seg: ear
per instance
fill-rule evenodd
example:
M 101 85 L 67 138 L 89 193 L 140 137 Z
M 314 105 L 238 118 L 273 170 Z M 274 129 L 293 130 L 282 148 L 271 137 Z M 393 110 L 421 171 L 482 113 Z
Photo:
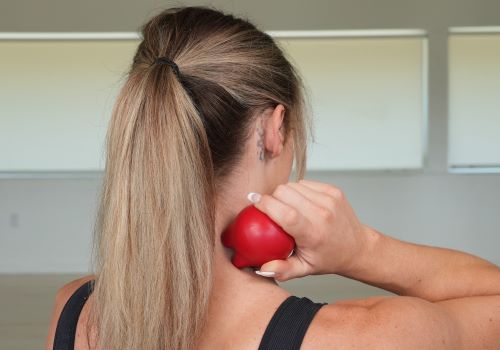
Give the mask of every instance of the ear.
M 284 121 L 285 109 L 282 104 L 278 104 L 267 116 L 264 120 L 264 130 L 265 128 L 264 137 L 264 145 L 266 149 L 271 155 L 271 157 L 275 157 L 280 155 L 282 151 L 284 144 L 283 119 Z

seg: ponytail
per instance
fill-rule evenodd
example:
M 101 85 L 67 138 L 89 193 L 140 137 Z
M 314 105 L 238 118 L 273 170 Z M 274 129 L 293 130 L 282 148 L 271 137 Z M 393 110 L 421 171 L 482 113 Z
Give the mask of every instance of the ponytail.
M 214 173 L 208 141 L 201 118 L 189 95 L 169 65 L 154 65 L 132 70 L 120 93 L 114 107 L 106 140 L 107 158 L 100 209 L 96 227 L 97 255 L 95 294 L 95 315 L 100 349 L 191 349 L 202 329 L 206 315 L 211 287 L 212 265 L 215 232 L 214 223 Z
M 107 159 L 94 235 L 94 266 L 96 278 L 88 328 L 89 347 L 94 343 L 100 349 L 185 350 L 194 348 L 204 327 L 211 290 L 215 233 L 215 187 L 224 192 L 225 186 L 238 171 L 248 171 L 241 162 L 245 154 L 257 115 L 267 108 L 282 104 L 286 111 L 283 123 L 286 138 L 292 136 L 296 171 L 300 178 L 305 168 L 307 130 L 300 77 L 270 36 L 260 31 L 247 21 L 205 7 L 183 7 L 163 10 L 141 27 L 142 39 L 134 56 L 132 64 L 114 106 L 106 137 Z

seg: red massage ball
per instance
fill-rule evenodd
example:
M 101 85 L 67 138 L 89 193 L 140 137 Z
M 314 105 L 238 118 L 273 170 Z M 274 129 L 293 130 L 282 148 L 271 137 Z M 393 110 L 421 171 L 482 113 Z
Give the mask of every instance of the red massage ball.
M 235 219 L 226 229 L 222 234 L 222 241 L 223 245 L 234 250 L 232 262 L 237 268 L 250 267 L 259 267 L 265 263 L 274 260 L 281 259 L 285 259 L 291 255 L 295 246 L 295 240 L 264 213 L 259 210 L 254 206 L 250 205 L 241 211 Z

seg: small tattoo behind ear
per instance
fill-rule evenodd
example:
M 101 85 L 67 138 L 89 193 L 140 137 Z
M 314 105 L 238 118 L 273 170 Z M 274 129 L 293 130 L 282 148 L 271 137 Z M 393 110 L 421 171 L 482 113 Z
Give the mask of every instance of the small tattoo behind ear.
M 265 150 L 264 139 L 264 131 L 262 125 L 258 125 L 257 128 L 257 133 L 258 137 L 257 144 L 259 159 L 259 160 L 264 161 Z

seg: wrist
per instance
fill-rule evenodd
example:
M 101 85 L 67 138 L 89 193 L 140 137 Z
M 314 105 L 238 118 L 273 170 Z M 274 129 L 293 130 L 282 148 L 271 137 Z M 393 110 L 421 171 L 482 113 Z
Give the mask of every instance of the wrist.
M 359 248 L 353 255 L 349 264 L 345 266 L 339 274 L 352 278 L 361 277 L 365 271 L 374 267 L 375 252 L 379 251 L 380 242 L 383 237 L 381 233 L 374 229 L 363 224 L 359 236 Z

